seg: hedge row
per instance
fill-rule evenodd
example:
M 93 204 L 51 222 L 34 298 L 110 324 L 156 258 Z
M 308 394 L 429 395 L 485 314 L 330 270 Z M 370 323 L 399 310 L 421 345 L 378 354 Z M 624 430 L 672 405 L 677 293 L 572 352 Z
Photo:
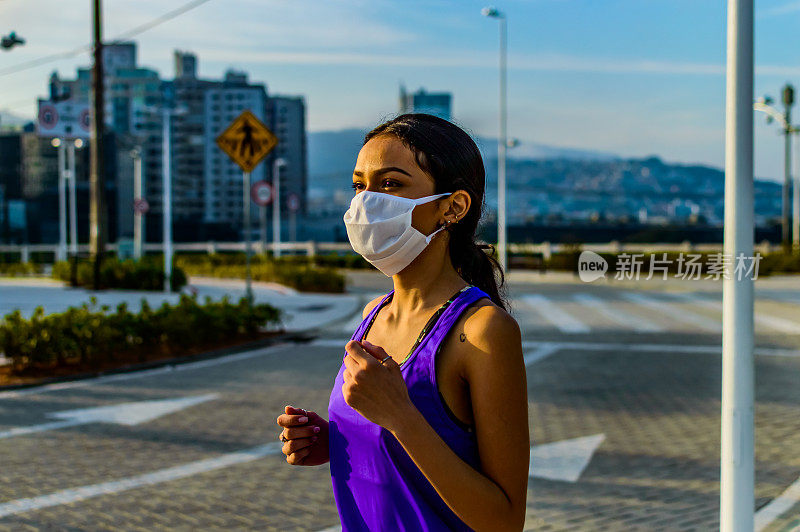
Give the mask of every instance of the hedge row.
M 0 322 L 0 351 L 12 361 L 14 371 L 19 372 L 29 368 L 45 368 L 75 364 L 97 367 L 117 358 L 123 359 L 137 353 L 142 361 L 154 352 L 172 353 L 191 348 L 217 345 L 224 342 L 233 343 L 258 336 L 260 328 L 268 324 L 281 324 L 281 310 L 266 304 L 248 305 L 245 297 L 235 304 L 226 299 L 212 302 L 208 297 L 202 305 L 193 297 L 182 295 L 179 302 L 173 306 L 166 302 L 156 309 L 151 308 L 144 299 L 139 312 L 131 312 L 125 303 L 121 303 L 112 314 L 106 305 L 97 308 L 96 299 L 79 307 L 73 307 L 62 313 L 46 314 L 39 306 L 30 318 L 26 318 L 18 311 L 6 315 Z
M 685 272 L 687 260 L 692 259 L 701 265 L 700 270 L 703 275 L 709 273 L 709 268 L 714 264 L 719 264 L 719 252 L 666 252 L 666 263 L 664 252 L 628 252 L 626 269 L 630 271 L 630 266 L 631 257 L 636 256 L 636 262 L 641 264 L 641 273 L 649 272 L 650 264 L 665 265 L 669 274 L 676 274 L 681 267 L 681 272 Z M 528 255 L 511 255 L 509 262 L 514 269 L 532 269 L 557 270 L 577 272 L 579 257 L 582 249 L 577 248 L 572 250 L 552 254 L 549 260 L 544 259 L 540 256 Z M 782 273 L 800 273 L 800 254 L 776 252 L 762 255 L 758 265 L 758 276 Z M 618 270 L 618 262 L 621 268 L 621 253 L 598 253 L 609 263 L 609 271 L 613 272 Z M 691 255 L 699 255 L 699 259 L 694 259 Z M 682 254 L 684 263 L 678 260 Z M 654 275 L 662 275 L 657 270 Z M 591 250 L 591 246 L 586 249 Z
M 138 261 L 131 259 L 121 261 L 111 256 L 102 261 L 100 272 L 100 288 L 132 289 L 139 290 L 163 290 L 164 282 L 163 257 L 144 257 Z M 89 260 L 80 260 L 77 265 L 77 285 L 92 288 L 94 284 L 94 263 Z M 71 282 L 73 265 L 66 261 L 61 261 L 54 264 L 52 272 L 53 277 L 62 281 Z M 187 282 L 186 274 L 180 267 L 173 267 L 171 279 L 171 291 L 179 291 Z
M 341 293 L 345 288 L 345 277 L 333 267 L 317 267 L 307 262 L 292 258 L 273 260 L 254 256 L 251 265 L 251 278 L 258 281 L 276 282 L 303 291 Z M 244 262 L 244 256 L 215 254 L 209 255 L 179 256 L 176 260 L 176 264 L 189 275 L 225 278 L 236 278 L 243 279 L 246 275 L 246 268 Z
M 12 262 L 6 263 L 0 262 L 0 275 L 4 276 L 17 277 L 39 275 L 43 272 L 42 264 L 38 264 L 29 262 L 21 263 L 23 262 Z

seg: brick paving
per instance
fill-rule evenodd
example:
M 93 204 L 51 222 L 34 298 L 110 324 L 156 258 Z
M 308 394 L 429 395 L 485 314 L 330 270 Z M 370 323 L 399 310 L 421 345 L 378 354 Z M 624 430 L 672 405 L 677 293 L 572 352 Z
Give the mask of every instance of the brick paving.
M 529 421 L 534 445 L 603 433 L 605 437 L 576 483 L 535 478 L 529 481 L 527 530 L 544 531 L 578 530 L 718 530 L 719 494 L 719 412 L 721 356 L 713 352 L 640 350 L 639 345 L 719 345 L 719 335 L 676 325 L 665 333 L 633 333 L 604 321 L 592 324 L 589 334 L 566 334 L 542 322 L 531 310 L 520 307 L 518 315 L 526 342 L 566 342 L 556 352 L 528 367 Z M 0 439 L 0 510 L 6 503 L 126 478 L 217 457 L 277 441 L 276 418 L 287 403 L 324 413 L 343 348 L 313 343 L 284 345 L 260 350 L 261 355 L 224 363 L 15 396 L 0 394 L 0 431 L 52 421 L 45 413 L 126 402 L 218 393 L 220 397 L 138 425 L 92 424 Z M 292 467 L 278 453 L 253 460 L 158 483 L 0 516 L 0 530 L 321 530 L 338 523 L 327 467 Z M 800 356 L 756 356 L 756 511 L 777 497 L 800 476 Z M 557 303 L 588 286 L 563 284 L 515 286 L 519 292 L 542 293 Z M 800 504 L 764 528 L 770 532 L 795 532 L 800 523 Z M 758 347 L 797 349 L 797 336 L 760 333 Z M 627 348 L 580 348 L 580 342 L 634 346 Z M 615 301 L 614 288 L 594 287 L 594 294 Z M 345 342 L 343 330 L 331 328 L 323 336 Z M 363 293 L 384 288 L 377 279 Z

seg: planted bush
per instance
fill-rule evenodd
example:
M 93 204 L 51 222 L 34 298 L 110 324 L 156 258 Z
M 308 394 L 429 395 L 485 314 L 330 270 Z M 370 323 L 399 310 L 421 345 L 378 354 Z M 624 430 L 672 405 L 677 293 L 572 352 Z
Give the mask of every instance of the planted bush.
M 163 259 L 159 257 L 144 257 L 138 261 L 131 259 L 121 261 L 110 257 L 103 260 L 100 271 L 100 288 L 104 289 L 163 290 L 164 282 Z M 94 287 L 94 263 L 89 260 L 80 260 L 77 265 L 76 279 L 79 286 L 88 287 Z M 72 266 L 70 262 L 63 261 L 54 263 L 52 274 L 54 278 L 69 282 L 72 278 Z M 174 265 L 172 272 L 171 281 L 171 291 L 178 291 L 188 282 L 185 272 L 180 268 Z
M 251 262 L 251 275 L 253 280 L 279 283 L 303 291 L 342 293 L 345 288 L 345 277 L 334 268 L 313 266 L 306 257 L 292 256 L 275 260 L 254 255 Z M 244 279 L 247 274 L 243 254 L 225 255 L 217 254 L 205 256 L 182 256 L 177 258 L 176 264 L 189 275 Z
M 26 318 L 18 311 L 6 315 L 0 322 L 0 351 L 11 360 L 15 372 L 21 372 L 27 369 L 74 365 L 97 367 L 117 359 L 126 359 L 135 353 L 143 361 L 156 355 L 179 353 L 188 349 L 235 343 L 258 337 L 262 326 L 281 323 L 281 310 L 267 304 L 248 305 L 245 297 L 233 304 L 226 298 L 220 301 L 211 301 L 208 297 L 202 305 L 193 297 L 182 295 L 179 302 L 173 306 L 166 302 L 154 310 L 143 300 L 140 312 L 131 312 L 125 303 L 118 305 L 114 313 L 106 306 L 97 307 L 95 299 L 89 304 L 71 308 L 64 312 L 46 315 L 39 306 L 30 318 Z
M 42 266 L 43 265 L 29 262 L 16 262 L 4 263 L 0 262 L 0 275 L 13 277 L 37 275 L 42 273 Z

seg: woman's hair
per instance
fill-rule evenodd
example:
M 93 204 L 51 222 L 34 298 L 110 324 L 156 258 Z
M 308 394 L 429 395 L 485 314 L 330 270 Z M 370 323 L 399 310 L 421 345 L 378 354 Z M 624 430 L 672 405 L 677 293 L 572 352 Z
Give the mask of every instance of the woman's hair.
M 477 227 L 484 210 L 485 170 L 479 149 L 469 134 L 451 122 L 429 114 L 419 113 L 409 113 L 400 115 L 376 127 L 365 136 L 364 144 L 376 136 L 391 135 L 397 138 L 414 153 L 418 167 L 433 177 L 435 184 L 434 194 L 464 190 L 470 195 L 471 205 L 466 215 L 456 223 L 448 225 L 450 258 L 458 274 L 467 282 L 480 288 L 487 293 L 495 304 L 507 311 L 506 295 L 499 290 L 504 287 L 504 275 L 498 261 L 483 250 L 488 249 L 493 253 L 494 248 L 486 244 L 479 244 L 474 240 Z M 495 277 L 495 268 L 499 274 L 500 284 Z

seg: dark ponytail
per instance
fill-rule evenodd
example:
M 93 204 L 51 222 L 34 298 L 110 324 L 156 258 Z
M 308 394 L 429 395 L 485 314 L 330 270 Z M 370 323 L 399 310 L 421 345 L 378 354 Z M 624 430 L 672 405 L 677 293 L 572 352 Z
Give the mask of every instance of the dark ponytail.
M 471 205 L 466 215 L 456 223 L 448 225 L 450 259 L 458 274 L 468 283 L 480 288 L 488 294 L 496 305 L 507 310 L 504 273 L 494 256 L 494 248 L 490 245 L 476 243 L 475 238 L 478 224 L 484 211 L 485 171 L 480 151 L 471 137 L 463 130 L 451 122 L 432 115 L 420 113 L 412 113 L 400 115 L 378 126 L 366 135 L 364 143 L 379 135 L 393 135 L 414 152 L 417 165 L 435 180 L 434 194 L 464 190 L 471 196 Z M 499 284 L 495 274 L 495 270 L 499 277 Z

